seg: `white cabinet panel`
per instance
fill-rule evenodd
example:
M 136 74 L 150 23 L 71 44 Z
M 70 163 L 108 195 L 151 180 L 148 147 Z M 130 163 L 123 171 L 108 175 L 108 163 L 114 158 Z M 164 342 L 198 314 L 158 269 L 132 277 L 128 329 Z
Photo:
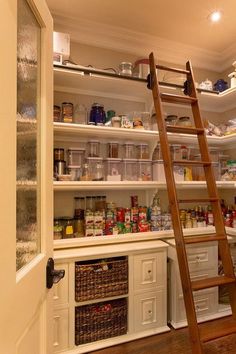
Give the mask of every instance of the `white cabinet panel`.
M 53 287 L 53 294 L 54 306 L 56 307 L 64 305 L 68 305 L 69 297 L 68 274 L 68 264 L 65 263 L 55 264 L 55 269 L 64 269 L 65 271 L 65 275 L 63 279 L 57 284 L 56 283 Z
M 217 257 L 218 253 L 217 249 L 217 245 L 211 245 L 207 244 L 205 245 L 200 247 L 196 247 L 192 246 L 187 248 L 187 255 L 189 266 L 190 272 L 193 271 L 200 270 L 204 270 L 217 267 L 217 263 L 218 261 Z
M 69 310 L 67 309 L 64 309 L 60 310 L 56 310 L 53 319 L 54 324 L 53 325 L 53 331 L 54 335 L 53 340 L 54 352 L 59 352 L 68 349 L 69 343 Z
M 147 289 L 147 290 L 162 286 L 163 286 L 163 282 L 165 278 L 166 272 L 165 252 L 158 252 L 157 253 L 143 254 L 138 255 L 134 256 L 134 292 L 138 291 Z
M 163 294 L 162 290 L 157 292 L 153 292 L 134 296 L 134 329 L 136 332 L 141 331 L 152 328 L 156 328 L 166 324 L 166 310 L 163 306 Z

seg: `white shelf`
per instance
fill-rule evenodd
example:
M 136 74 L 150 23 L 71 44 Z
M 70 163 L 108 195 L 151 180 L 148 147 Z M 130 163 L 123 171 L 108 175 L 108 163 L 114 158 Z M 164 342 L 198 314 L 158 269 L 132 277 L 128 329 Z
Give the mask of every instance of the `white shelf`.
M 90 191 L 99 190 L 139 190 L 156 189 L 160 189 L 165 190 L 167 187 L 165 182 L 153 181 L 99 181 L 100 182 L 94 181 L 53 181 L 54 191 L 85 191 L 92 190 Z M 189 190 L 206 188 L 206 184 L 205 181 L 185 181 L 181 182 L 176 182 L 177 189 L 185 189 Z M 236 187 L 236 181 L 217 181 L 216 183 L 218 188 L 231 189 Z
M 116 128 L 105 126 L 94 126 L 77 124 L 63 123 L 54 122 L 54 137 L 55 141 L 63 141 L 78 142 L 78 135 L 80 139 L 98 139 L 102 140 L 111 139 L 117 139 L 118 135 L 120 141 L 132 140 L 138 142 L 143 141 L 148 142 L 154 147 L 159 140 L 159 132 L 157 131 L 138 130 L 134 129 Z M 207 136 L 207 141 L 210 146 L 215 146 L 227 148 L 233 148 L 232 145 L 236 144 L 236 134 L 233 134 L 225 136 L 220 137 L 214 136 Z M 169 141 L 171 143 L 179 143 L 184 141 L 185 144 L 198 144 L 197 137 L 189 134 L 168 133 Z
M 59 68 L 55 67 L 54 70 L 54 83 L 55 87 L 54 90 L 64 92 L 81 94 L 95 96 L 113 98 L 124 100 L 140 102 L 145 102 L 151 98 L 151 91 L 147 89 L 145 81 L 139 80 L 123 80 L 120 78 L 118 78 L 93 74 L 84 75 L 82 71 L 74 71 L 69 68 Z
M 198 95 L 200 108 L 202 110 L 207 110 L 215 112 L 223 112 L 227 111 L 236 107 L 236 88 L 231 88 L 217 94 L 216 94 L 209 92 L 202 92 Z

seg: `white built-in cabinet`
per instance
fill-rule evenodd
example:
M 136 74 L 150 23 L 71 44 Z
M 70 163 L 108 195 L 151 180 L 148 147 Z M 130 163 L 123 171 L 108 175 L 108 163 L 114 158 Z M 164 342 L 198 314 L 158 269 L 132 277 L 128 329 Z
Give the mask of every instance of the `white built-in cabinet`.
M 167 331 L 167 291 L 168 293 L 168 321 L 176 328 L 186 325 L 184 305 L 175 248 L 172 230 L 166 231 L 95 237 L 88 237 L 58 240 L 54 241 L 54 256 L 57 268 L 65 270 L 65 277 L 54 289 L 54 344 L 55 352 L 82 353 L 150 335 Z M 120 256 L 128 257 L 128 292 L 119 297 L 127 300 L 127 334 L 75 346 L 75 308 L 100 302 L 116 300 L 118 297 L 101 298 L 80 303 L 75 301 L 75 262 L 113 258 Z M 104 102 L 106 109 L 114 109 L 119 113 L 130 111 L 152 111 L 152 96 L 143 79 L 132 80 L 100 75 L 86 74 L 80 71 L 57 67 L 54 71 L 54 103 L 59 105 L 64 101 L 84 103 L 89 109 L 93 102 Z M 150 205 L 154 194 L 159 191 L 163 197 L 165 208 L 168 206 L 165 181 L 120 181 L 116 182 L 106 181 L 99 182 L 71 181 L 64 182 L 54 181 L 54 217 L 65 215 L 73 216 L 73 198 L 79 196 L 106 194 L 107 198 L 125 207 L 130 207 L 130 195 L 138 195 L 140 205 Z M 76 147 L 85 144 L 90 139 L 98 139 L 103 144 L 118 139 L 121 145 L 128 139 L 137 143 L 141 141 L 149 144 L 150 158 L 158 140 L 158 131 L 130 130 L 121 128 L 89 126 L 76 124 L 54 123 L 54 147 Z M 188 257 L 190 264 L 191 277 L 196 278 L 207 275 L 214 276 L 218 271 L 218 258 L 217 245 L 213 243 L 188 247 Z M 201 321 L 219 316 L 218 290 L 213 288 L 201 291 L 194 295 L 197 312 Z M 200 109 L 221 112 L 234 107 L 236 90 L 230 89 L 218 95 L 203 92 L 199 95 Z M 175 183 L 181 194 L 190 193 L 197 196 L 205 190 L 205 181 L 186 181 Z M 236 135 L 222 137 L 208 137 L 209 145 L 218 147 L 223 150 L 231 150 L 236 142 Z M 171 142 L 176 144 L 180 141 L 192 145 L 197 144 L 195 137 L 184 134 L 168 133 Z M 226 196 L 231 195 L 235 188 L 235 181 L 226 182 L 218 181 L 217 185 Z M 186 234 L 197 233 L 206 233 L 204 229 L 185 230 Z M 167 248 L 168 250 L 168 292 L 167 289 Z M 221 313 L 226 314 L 229 308 Z

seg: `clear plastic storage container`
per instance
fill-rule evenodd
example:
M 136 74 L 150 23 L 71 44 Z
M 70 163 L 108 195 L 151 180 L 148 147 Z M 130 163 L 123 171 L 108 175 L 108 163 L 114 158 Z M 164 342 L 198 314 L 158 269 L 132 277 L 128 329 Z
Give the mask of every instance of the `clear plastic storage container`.
M 138 170 L 139 168 L 138 175 L 138 180 L 141 181 L 151 181 L 152 179 L 152 160 L 148 159 L 144 160 L 140 159 L 138 161 Z
M 111 142 L 107 144 L 108 158 L 118 158 L 119 156 L 119 143 L 117 142 Z
M 76 167 L 80 167 L 83 165 L 85 156 L 85 149 L 81 148 L 70 148 L 67 150 L 68 162 L 68 167 L 71 168 Z
M 102 158 L 92 157 L 88 157 L 87 160 L 87 162 L 89 166 L 90 174 L 91 172 L 91 177 L 93 181 L 100 181 L 104 180 L 104 169 L 103 160 Z
M 140 143 L 142 144 L 137 145 L 137 158 L 140 159 L 149 159 L 149 148 L 148 144 L 144 143 Z
M 121 181 L 122 177 L 121 171 L 122 167 L 121 163 L 121 159 L 109 158 L 108 158 L 104 160 L 105 164 L 105 179 L 108 181 Z
M 153 180 L 156 181 L 166 181 L 165 176 L 163 160 L 156 160 L 152 161 L 152 166 Z
M 88 141 L 88 157 L 99 157 L 100 155 L 100 142 L 96 140 L 90 140 L 92 141 Z
M 123 176 L 122 180 L 125 181 L 137 181 L 138 179 L 137 171 L 138 173 L 137 166 L 137 159 L 123 159 L 123 166 L 122 168 L 123 172 Z
M 124 142 L 123 149 L 123 158 L 126 159 L 134 159 L 136 157 L 135 144 L 132 142 L 126 142 L 125 144 Z

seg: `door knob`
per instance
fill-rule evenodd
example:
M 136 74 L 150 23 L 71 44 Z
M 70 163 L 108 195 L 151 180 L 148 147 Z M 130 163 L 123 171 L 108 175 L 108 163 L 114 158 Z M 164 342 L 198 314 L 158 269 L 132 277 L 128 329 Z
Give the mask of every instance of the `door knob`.
M 61 269 L 62 270 L 58 270 L 54 269 L 54 260 L 51 258 L 49 258 L 47 263 L 46 270 L 46 285 L 48 289 L 52 288 L 53 284 L 55 284 L 59 282 L 65 275 L 65 270 Z

